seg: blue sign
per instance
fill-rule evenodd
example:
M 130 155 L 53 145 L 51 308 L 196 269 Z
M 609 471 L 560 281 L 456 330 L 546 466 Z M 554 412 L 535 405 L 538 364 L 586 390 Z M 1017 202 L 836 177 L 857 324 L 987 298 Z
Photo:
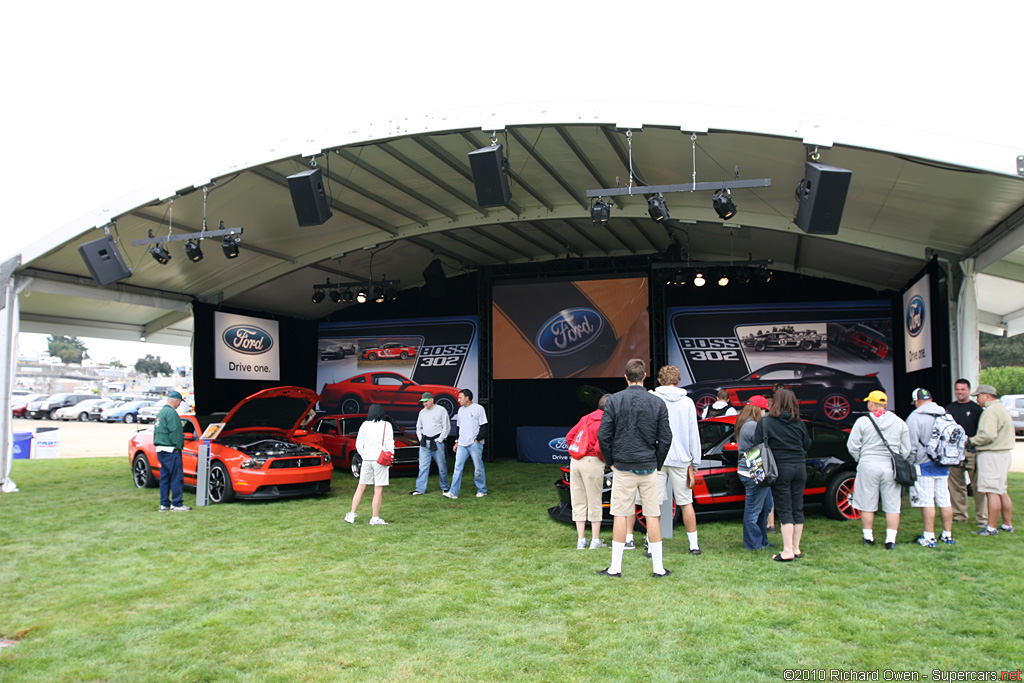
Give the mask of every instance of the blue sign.
M 565 436 L 571 427 L 518 427 L 516 431 L 517 439 L 517 456 L 519 461 L 550 464 L 568 465 L 570 458 Z
M 564 310 L 547 320 L 538 332 L 535 342 L 537 348 L 543 353 L 550 356 L 562 356 L 574 353 L 588 346 L 597 339 L 604 326 L 603 316 L 593 309 L 578 307 Z
M 907 307 L 906 312 L 906 325 L 908 333 L 912 337 L 916 337 L 921 333 L 924 328 L 925 322 L 925 306 L 922 296 L 917 295 L 912 298 Z
M 234 325 L 225 329 L 222 336 L 223 341 L 228 347 L 237 352 L 248 355 L 256 355 L 266 353 L 274 346 L 273 335 L 259 327 L 251 325 Z

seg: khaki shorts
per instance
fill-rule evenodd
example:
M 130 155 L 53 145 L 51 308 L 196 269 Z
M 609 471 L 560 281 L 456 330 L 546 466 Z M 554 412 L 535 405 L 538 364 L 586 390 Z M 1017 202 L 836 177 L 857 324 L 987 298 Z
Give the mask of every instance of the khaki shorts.
M 975 487 L 976 492 L 1003 494 L 1007 492 L 1008 474 L 1012 460 L 1011 451 L 982 451 L 977 454 L 977 481 Z
M 360 471 L 359 484 L 379 486 L 389 486 L 389 467 L 383 466 L 374 461 L 369 461 L 364 460 Z
M 639 475 L 629 471 L 615 469 L 612 481 L 610 513 L 616 517 L 626 517 L 635 513 L 635 496 L 639 494 L 644 516 L 650 518 L 660 518 L 660 507 L 657 474 Z
M 603 518 L 602 496 L 604 484 L 604 462 L 597 457 L 591 456 L 585 456 L 580 459 L 572 459 L 570 465 L 570 489 L 572 505 L 572 518 L 574 522 L 582 521 L 587 522 L 601 522 Z
M 687 488 L 687 477 L 688 467 L 664 466 L 658 473 L 659 493 L 659 501 L 665 501 L 667 498 L 666 485 L 666 480 L 671 479 L 674 499 L 677 506 L 691 505 L 693 501 L 693 494 L 692 489 Z

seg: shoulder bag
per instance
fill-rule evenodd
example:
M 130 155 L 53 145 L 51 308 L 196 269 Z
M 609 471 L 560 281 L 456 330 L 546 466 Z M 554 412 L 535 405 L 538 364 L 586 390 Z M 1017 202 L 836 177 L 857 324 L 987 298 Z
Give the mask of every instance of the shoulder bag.
M 747 452 L 744 456 L 750 472 L 750 476 L 757 486 L 767 487 L 772 485 L 778 476 L 777 465 L 768 442 L 768 433 L 767 421 L 763 421 L 763 442 Z
M 383 450 L 385 435 L 386 437 L 386 423 L 382 435 L 382 449 L 377 459 L 377 463 L 385 467 L 389 466 L 393 463 L 394 453 L 390 451 Z
M 902 486 L 912 486 L 915 482 L 917 478 L 916 468 L 908 462 L 905 458 L 897 457 L 889 445 L 873 417 L 869 414 L 867 417 L 874 427 L 882 442 L 890 453 L 894 469 L 894 478 L 896 482 Z

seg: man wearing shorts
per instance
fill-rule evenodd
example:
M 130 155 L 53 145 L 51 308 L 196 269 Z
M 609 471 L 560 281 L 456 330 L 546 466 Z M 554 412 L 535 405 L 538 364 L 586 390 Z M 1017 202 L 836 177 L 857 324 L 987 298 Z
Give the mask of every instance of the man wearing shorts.
M 988 520 L 985 528 L 972 533 L 983 536 L 995 536 L 1001 531 L 1013 534 L 1012 517 L 1012 502 L 1007 492 L 1008 474 L 1012 459 L 1012 451 L 1015 445 L 1015 432 L 1013 422 L 1006 408 L 999 399 L 997 390 L 991 385 L 981 384 L 972 395 L 977 397 L 978 403 L 984 408 L 976 435 L 969 440 L 977 452 L 977 468 L 978 480 L 975 485 L 975 494 L 985 493 L 988 503 Z M 992 526 L 1002 514 L 1002 523 L 998 529 Z
M 635 511 L 634 497 L 639 492 L 644 514 L 647 518 L 649 547 L 655 577 L 666 576 L 671 573 L 663 565 L 657 471 L 661 469 L 671 444 L 672 434 L 665 402 L 646 391 L 643 386 L 647 367 L 642 359 L 631 359 L 625 366 L 626 389 L 612 395 L 607 402 L 599 431 L 599 444 L 607 465 L 613 470 L 611 498 L 611 512 L 614 518 L 611 566 L 597 573 L 622 578 L 622 559 L 625 543 L 627 517 Z
M 953 512 L 948 485 L 949 468 L 932 461 L 927 454 L 927 447 L 931 438 L 936 419 L 947 411 L 935 403 L 929 391 L 923 388 L 913 390 L 912 397 L 915 408 L 906 421 L 911 441 L 911 454 L 909 461 L 916 466 L 918 478 L 910 488 L 909 496 L 912 507 L 921 508 L 924 533 L 915 540 L 920 546 L 932 548 L 938 547 L 935 535 L 935 508 L 939 509 L 943 529 L 940 541 L 948 545 L 954 545 L 952 536 Z

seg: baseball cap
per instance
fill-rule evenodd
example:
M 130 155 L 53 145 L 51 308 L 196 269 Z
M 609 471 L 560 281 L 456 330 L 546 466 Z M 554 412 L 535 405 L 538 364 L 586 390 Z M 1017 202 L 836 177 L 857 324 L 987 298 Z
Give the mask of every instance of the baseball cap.
M 887 395 L 883 392 L 878 390 L 874 390 L 863 400 L 866 402 L 872 402 L 883 405 L 887 404 Z
M 765 397 L 761 395 L 755 395 L 748 400 L 748 404 L 764 409 L 768 410 L 768 405 L 767 401 Z
M 987 394 L 998 397 L 999 393 L 994 386 L 986 384 L 979 384 L 975 391 L 971 393 L 971 396 L 977 396 L 980 394 Z
M 925 401 L 932 400 L 933 398 L 929 391 L 923 388 L 916 388 L 912 393 L 912 401 L 919 401 L 917 400 Z
M 434 398 L 431 392 L 424 392 L 421 397 L 420 401 L 421 403 L 425 402 Z
M 173 391 L 168 392 L 167 397 L 167 398 L 174 399 L 182 400 L 183 398 L 181 394 L 177 391 Z

